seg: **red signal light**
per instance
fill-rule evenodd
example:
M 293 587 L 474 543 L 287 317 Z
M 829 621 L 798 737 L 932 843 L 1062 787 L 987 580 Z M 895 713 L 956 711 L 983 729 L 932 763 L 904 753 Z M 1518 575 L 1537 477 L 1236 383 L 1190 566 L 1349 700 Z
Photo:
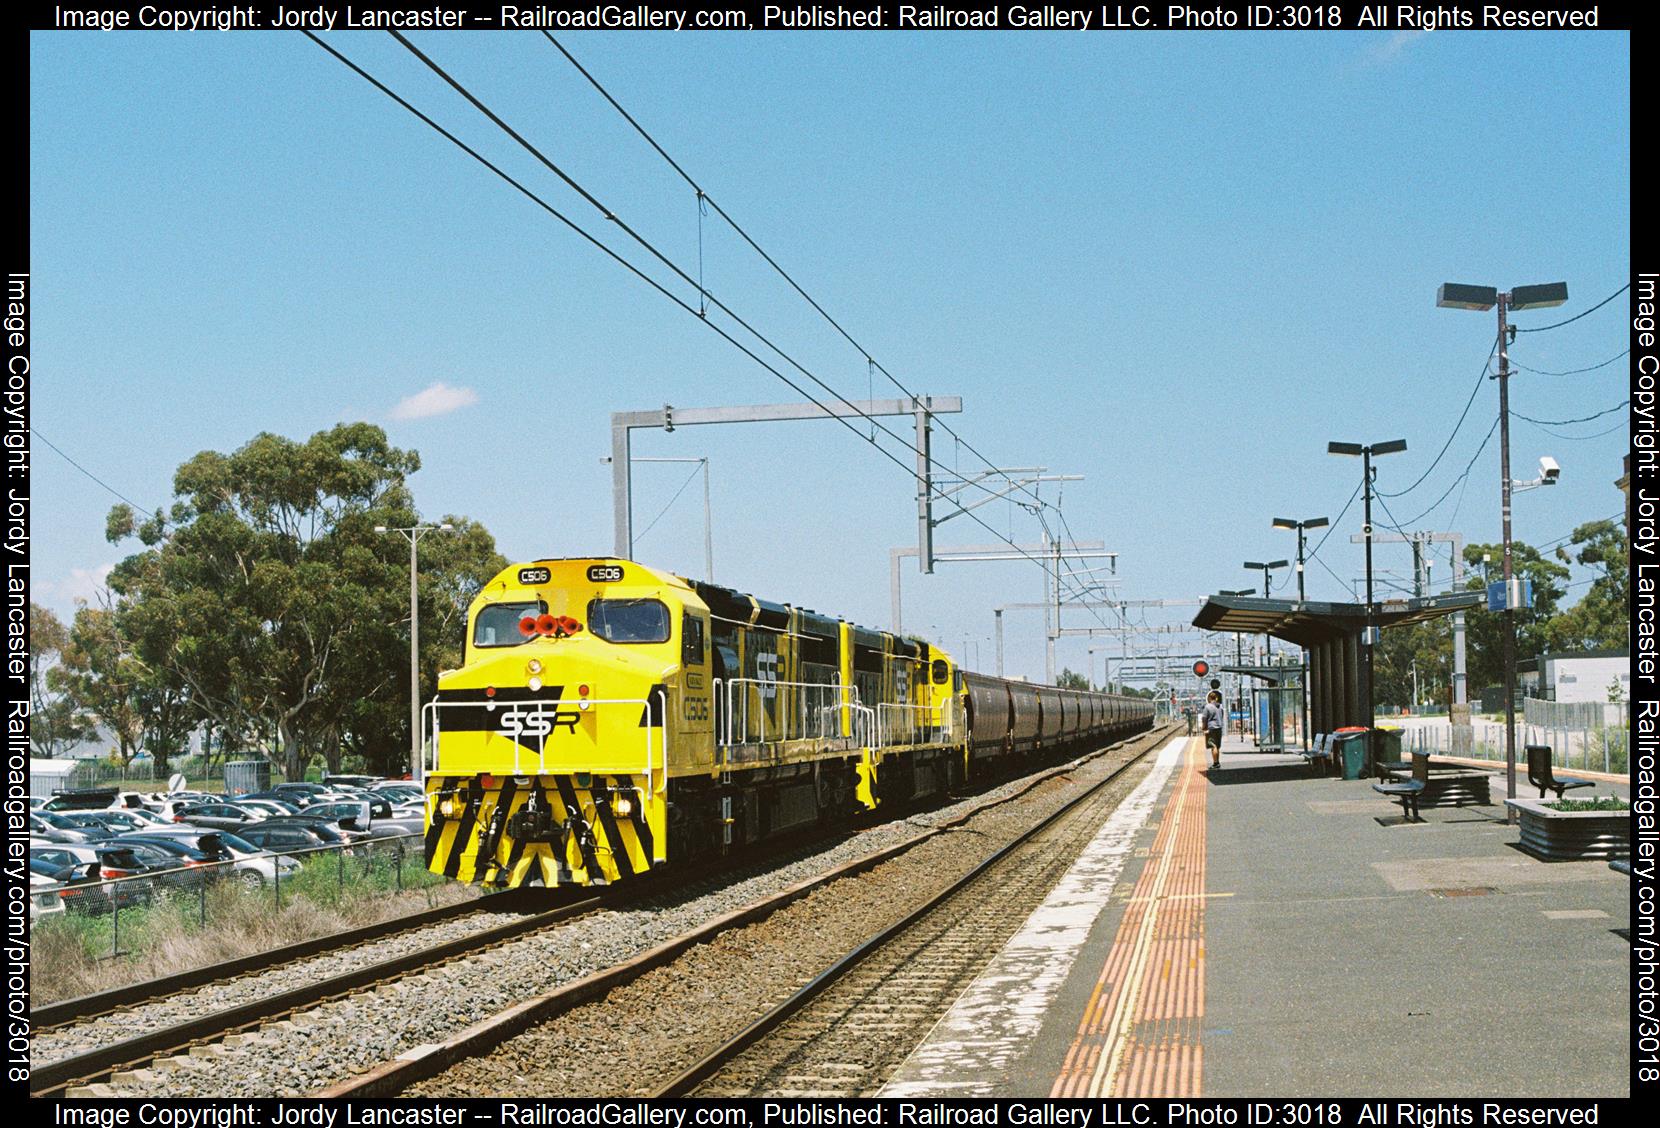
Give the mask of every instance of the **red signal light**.
M 1193 673 L 1199 677 L 1203 677 L 1209 673 L 1210 668 L 1207 662 L 1201 660 L 1195 662 L 1193 666 Z

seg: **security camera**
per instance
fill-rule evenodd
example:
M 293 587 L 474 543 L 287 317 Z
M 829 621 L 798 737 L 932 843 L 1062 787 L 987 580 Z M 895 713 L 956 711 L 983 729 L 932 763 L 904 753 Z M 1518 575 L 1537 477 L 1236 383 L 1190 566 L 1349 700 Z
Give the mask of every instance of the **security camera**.
M 1552 458 L 1548 456 L 1540 457 L 1539 464 L 1543 484 L 1554 484 L 1558 481 L 1561 471 L 1559 464 Z

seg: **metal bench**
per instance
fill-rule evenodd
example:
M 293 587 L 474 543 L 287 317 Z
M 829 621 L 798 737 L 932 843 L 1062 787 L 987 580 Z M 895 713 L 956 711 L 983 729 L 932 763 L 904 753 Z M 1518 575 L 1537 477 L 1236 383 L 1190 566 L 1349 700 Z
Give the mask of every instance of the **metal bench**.
M 1428 777 L 1428 755 L 1420 752 L 1413 752 L 1411 764 L 1412 777 L 1408 779 L 1374 783 L 1373 790 L 1393 800 L 1400 800 L 1406 822 L 1422 822 L 1418 807 L 1419 798 L 1427 785 Z
M 1548 790 L 1554 791 L 1557 799 L 1561 799 L 1566 790 L 1583 787 L 1594 787 L 1594 782 L 1572 778 L 1559 778 L 1554 776 L 1552 750 L 1548 745 L 1526 745 L 1529 784 L 1539 788 L 1539 798 L 1544 799 Z
M 1323 733 L 1316 735 L 1310 749 L 1292 749 L 1309 762 L 1311 770 L 1317 774 L 1327 774 L 1332 762 L 1329 736 Z

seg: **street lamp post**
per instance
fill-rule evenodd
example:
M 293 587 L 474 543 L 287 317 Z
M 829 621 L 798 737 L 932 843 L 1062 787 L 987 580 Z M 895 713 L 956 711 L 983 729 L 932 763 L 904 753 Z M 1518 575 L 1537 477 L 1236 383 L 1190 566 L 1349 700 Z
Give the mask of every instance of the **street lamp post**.
M 1284 518 L 1273 518 L 1272 527 L 1278 529 L 1295 530 L 1297 534 L 1297 555 L 1296 568 L 1298 584 L 1298 601 L 1306 601 L 1305 570 L 1305 529 L 1324 527 L 1329 523 L 1327 517 L 1318 517 L 1305 520 L 1299 520 Z
M 1297 558 L 1296 567 L 1299 603 L 1306 601 L 1306 576 L 1305 531 L 1311 528 L 1327 527 L 1329 523 L 1328 518 L 1322 516 L 1303 520 L 1276 518 L 1272 520 L 1272 527 L 1278 529 L 1295 529 L 1297 536 Z M 1308 735 L 1306 722 L 1309 712 L 1308 694 L 1309 690 L 1307 673 L 1309 665 L 1308 651 L 1304 647 L 1301 658 L 1303 671 L 1299 679 L 1302 684 L 1303 733 L 1305 748 L 1307 747 Z
M 1270 598 L 1272 570 L 1289 566 L 1289 561 L 1283 559 L 1270 562 L 1244 562 L 1244 568 L 1261 570 L 1263 574 L 1263 594 L 1264 600 Z M 1270 658 L 1272 654 L 1271 635 L 1265 633 L 1265 652 Z
M 1363 487 L 1364 497 L 1363 532 L 1365 540 L 1365 629 L 1363 652 L 1366 718 L 1366 727 L 1370 730 L 1375 727 L 1375 718 L 1373 692 L 1374 654 L 1376 634 L 1373 588 L 1373 528 L 1371 510 L 1373 471 L 1371 461 L 1373 457 L 1407 450 L 1407 442 L 1403 439 L 1368 445 L 1339 442 L 1328 442 L 1328 453 L 1349 456 L 1360 456 L 1363 460 Z
M 1506 314 L 1511 311 L 1557 307 L 1567 302 L 1568 294 L 1565 281 L 1521 287 L 1503 293 L 1494 288 L 1444 282 L 1437 291 L 1437 307 L 1483 311 L 1497 307 L 1499 368 L 1495 378 L 1499 381 L 1499 419 L 1501 446 L 1501 513 L 1502 519 L 1504 602 L 1503 657 L 1506 730 L 1507 797 L 1516 798 L 1515 665 L 1516 630 L 1514 616 L 1519 600 L 1513 577 L 1512 538 L 1512 493 L 1508 417 L 1508 348 L 1510 332 Z M 1515 823 L 1517 817 L 1515 809 L 1507 805 L 1508 820 Z
M 400 534 L 408 541 L 410 548 L 410 685 L 411 695 L 410 710 L 411 726 L 410 769 L 412 779 L 419 782 L 422 778 L 418 649 L 418 621 L 417 546 L 422 536 L 434 531 L 452 532 L 454 528 L 449 522 L 438 525 L 418 525 L 407 527 L 374 526 L 374 532 L 382 534 L 393 532 Z

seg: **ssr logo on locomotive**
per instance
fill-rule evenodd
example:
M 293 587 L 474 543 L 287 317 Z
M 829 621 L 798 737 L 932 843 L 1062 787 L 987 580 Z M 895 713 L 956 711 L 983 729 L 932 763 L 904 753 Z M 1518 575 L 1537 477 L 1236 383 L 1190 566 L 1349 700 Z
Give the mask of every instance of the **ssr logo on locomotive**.
M 504 734 L 515 739 L 521 736 L 546 738 L 559 727 L 565 727 L 574 734 L 580 717 L 578 711 L 554 709 L 549 713 L 540 702 L 528 711 L 523 710 L 518 706 L 509 706 L 500 718 L 499 727 Z
M 592 565 L 587 570 L 587 577 L 589 581 L 598 583 L 611 582 L 617 582 L 623 580 L 623 568 L 619 565 Z

